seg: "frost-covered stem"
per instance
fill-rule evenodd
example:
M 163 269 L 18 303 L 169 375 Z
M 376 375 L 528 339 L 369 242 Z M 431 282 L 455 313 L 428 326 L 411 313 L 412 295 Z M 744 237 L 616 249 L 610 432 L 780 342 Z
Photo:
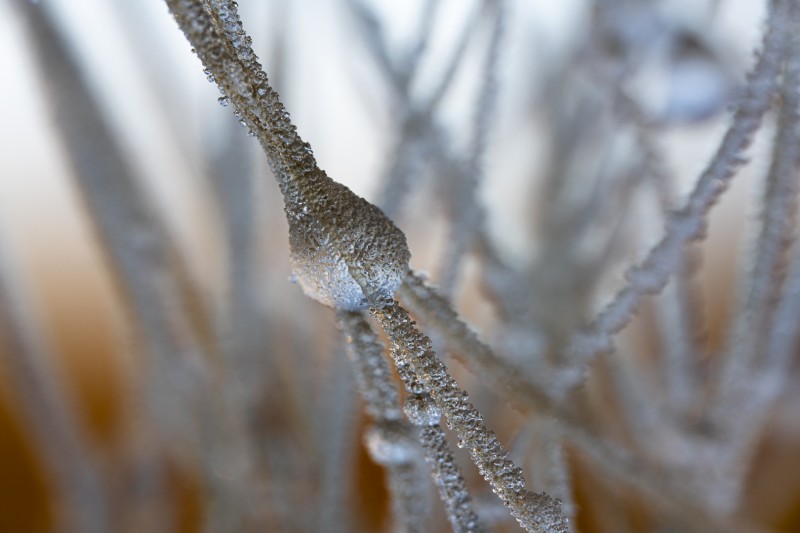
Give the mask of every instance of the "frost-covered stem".
M 498 91 L 498 72 L 500 52 L 504 35 L 506 12 L 505 0 L 491 0 L 486 6 L 493 16 L 490 39 L 483 65 L 482 82 L 477 99 L 471 137 L 468 149 L 469 156 L 462 172 L 452 178 L 458 182 L 451 184 L 455 189 L 450 196 L 452 224 L 450 230 L 450 238 L 444 252 L 441 269 L 440 286 L 442 293 L 449 296 L 455 288 L 463 258 L 473 243 L 476 233 L 484 224 L 485 213 L 478 198 L 478 188 L 483 175 L 483 170 L 488 137 L 491 130 L 491 121 L 495 114 Z
M 764 360 L 759 369 L 760 379 L 765 381 L 760 384 L 763 395 L 770 397 L 778 394 L 781 389 L 780 384 L 785 378 L 800 337 L 800 289 L 800 245 L 795 242 L 784 288 L 769 325 L 769 333 L 766 341 L 767 345 Z M 800 31 L 797 27 L 800 22 L 800 8 L 796 8 L 793 21 L 795 30 L 793 51 L 787 54 L 786 82 L 784 84 L 784 113 L 781 118 L 786 129 L 787 139 L 781 143 L 783 151 L 796 154 L 800 144 L 800 78 L 800 54 L 797 50 L 800 46 Z M 798 160 L 794 159 L 794 166 L 782 171 L 797 174 Z M 788 165 L 788 160 L 781 163 Z M 782 158 L 788 154 L 781 153 Z M 790 128 L 792 121 L 794 125 Z
M 251 46 L 252 40 L 244 31 L 235 4 L 226 0 L 166 0 L 167 5 L 200 59 L 223 93 L 223 102 L 230 101 L 233 105 L 236 113 L 265 150 L 278 180 L 283 186 L 304 177 L 310 179 L 327 179 L 317 166 L 310 148 L 300 137 L 278 95 L 271 86 Z
M 796 352 L 800 335 L 800 273 L 800 247 L 795 244 L 795 248 L 782 298 L 777 306 L 770 329 L 765 359 L 763 364 L 759 370 L 759 382 L 757 386 L 760 390 L 759 394 L 768 405 L 783 389 L 783 385 L 787 377 L 791 362 Z
M 469 166 L 475 169 L 482 168 L 488 144 L 488 137 L 491 130 L 491 123 L 496 111 L 499 87 L 498 76 L 501 50 L 505 34 L 506 10 L 506 0 L 491 0 L 486 8 L 493 14 L 493 20 L 490 39 L 483 65 L 483 70 L 481 75 L 482 83 L 475 107 L 474 122 L 472 128 L 472 135 L 469 146 Z
M 344 335 L 347 353 L 352 362 L 358 388 L 368 413 L 373 418 L 373 425 L 367 430 L 366 443 L 372 459 L 386 468 L 394 523 L 394 531 L 424 531 L 431 510 L 426 501 L 429 491 L 419 446 L 413 440 L 414 428 L 403 419 L 397 387 L 393 381 L 389 364 L 383 354 L 384 348 L 363 315 L 358 312 L 347 312 L 339 311 L 337 315 L 340 327 Z
M 391 529 L 392 533 L 425 533 L 430 530 L 429 517 L 431 513 L 430 500 L 431 493 L 427 488 L 429 484 L 426 466 L 420 457 L 419 461 L 392 463 L 380 463 L 387 469 L 388 479 L 388 489 L 391 496 L 391 503 L 393 522 Z M 371 454 L 372 459 L 377 461 L 376 455 Z M 424 492 L 420 492 L 420 488 L 425 488 Z
M 544 417 L 533 420 L 535 422 L 529 426 L 529 430 L 537 432 L 540 436 L 532 470 L 533 484 L 538 489 L 549 492 L 562 501 L 562 512 L 571 522 L 575 518 L 575 506 L 572 494 L 572 481 L 570 476 L 569 467 L 564 449 L 563 438 L 558 429 L 558 422 L 548 418 Z
M 424 163 L 430 150 L 425 144 L 424 139 L 420 137 L 419 129 L 432 127 L 426 123 L 431 118 L 420 115 L 417 111 L 412 110 L 407 112 L 403 122 L 400 127 L 399 137 L 391 151 L 391 161 L 381 180 L 382 186 L 378 204 L 385 213 L 392 219 L 397 219 L 400 215 L 406 198 L 409 192 L 419 180 L 424 173 Z
M 307 295 L 331 307 L 352 310 L 365 308 L 368 299 L 389 297 L 400 282 L 410 256 L 403 233 L 377 208 L 330 178 L 317 165 L 310 146 L 301 139 L 278 95 L 269 84 L 251 46 L 251 39 L 245 33 L 234 3 L 226 0 L 166 0 L 176 20 L 211 75 L 244 123 L 259 140 L 267 155 L 284 197 L 286 214 L 289 225 L 290 246 L 297 280 Z
M 670 409 L 676 416 L 686 416 L 698 400 L 699 386 L 695 362 L 698 350 L 697 336 L 704 328 L 699 292 L 694 290 L 692 279 L 695 259 L 692 248 L 687 248 L 681 255 L 671 284 L 667 286 L 657 305 L 663 327 L 660 335 L 663 352 L 663 372 Z M 668 217 L 675 202 L 675 176 L 664 169 L 660 154 L 652 139 L 652 131 L 637 103 L 627 96 L 617 85 L 616 103 L 621 113 L 635 128 L 637 144 L 644 160 L 644 173 L 654 188 L 664 217 Z
M 440 424 L 441 411 L 428 393 L 424 391 L 424 386 L 417 381 L 412 372 L 404 372 L 402 376 L 406 387 L 409 392 L 405 402 L 404 411 L 411 422 L 419 427 L 421 443 L 435 483 L 439 490 L 448 519 L 456 533 L 484 531 L 473 508 L 472 499 L 466 487 L 465 481 L 448 444 L 445 433 Z
M 462 476 L 447 445 L 444 433 L 438 422 L 441 415 L 427 394 L 413 394 L 407 399 L 405 410 L 410 421 L 419 427 L 421 441 L 427 463 L 431 469 L 434 480 L 438 487 L 449 519 L 456 532 L 481 531 Z M 402 417 L 398 404 L 399 400 L 396 387 L 392 381 L 390 368 L 383 354 L 383 348 L 369 325 L 360 313 L 340 312 L 338 316 L 341 327 L 346 336 L 347 353 L 353 362 L 359 390 L 365 401 L 367 411 L 378 424 L 382 422 L 399 421 Z M 394 473 L 388 464 L 390 476 L 399 478 L 390 482 L 393 499 L 407 495 L 419 498 L 425 494 L 424 487 L 418 487 L 414 490 L 407 490 L 399 485 L 405 479 L 414 479 L 404 471 Z M 401 376 L 409 389 L 414 390 L 415 379 L 410 372 L 402 372 Z M 399 512 L 410 505 L 397 502 L 392 504 Z M 415 447 L 408 453 L 409 458 L 417 451 Z
M 582 381 L 586 364 L 599 353 L 611 349 L 611 338 L 629 323 L 644 297 L 659 292 L 679 264 L 685 245 L 703 236 L 708 212 L 728 186 L 733 176 L 745 161 L 743 154 L 761 124 L 763 116 L 770 107 L 781 57 L 790 28 L 786 22 L 788 1 L 777 0 L 772 3 L 761 53 L 755 66 L 749 76 L 746 92 L 716 153 L 698 181 L 685 205 L 671 214 L 666 223 L 665 234 L 661 241 L 651 250 L 643 261 L 629 270 L 626 275 L 628 283 L 597 316 L 590 326 L 574 335 L 567 350 L 573 371 L 563 375 L 563 387 L 575 386 Z
M 750 282 L 743 306 L 738 312 L 730 336 L 727 357 L 723 362 L 711 416 L 721 431 L 721 439 L 725 444 L 720 460 L 725 478 L 719 483 L 720 489 L 714 491 L 714 501 L 723 508 L 733 508 L 741 497 L 745 476 L 770 407 L 782 389 L 783 377 L 788 362 L 787 349 L 798 341 L 789 337 L 776 344 L 773 332 L 797 331 L 795 326 L 787 326 L 787 310 L 795 311 L 797 280 L 790 278 L 783 289 L 788 251 L 794 237 L 796 223 L 798 178 L 800 171 L 800 61 L 800 9 L 794 5 L 788 25 L 792 29 L 790 42 L 785 55 L 785 65 L 780 92 L 782 105 L 773 147 L 772 162 L 767 175 L 762 226 L 749 275 Z M 797 263 L 792 265 L 792 276 L 798 276 Z M 794 313 L 790 321 L 797 322 L 798 315 Z
M 102 483 L 98 464 L 93 458 L 82 423 L 69 399 L 61 378 L 54 371 L 53 358 L 46 353 L 41 331 L 35 331 L 32 314 L 25 304 L 25 298 L 21 293 L 20 280 L 9 261 L 5 245 L 0 248 L 0 364 L 4 373 L 4 386 L 8 386 L 10 395 L 7 399 L 21 411 L 21 420 L 44 464 L 47 477 L 55 492 L 56 512 L 54 530 L 65 533 L 73 531 L 100 533 L 111 529 L 111 511 L 108 490 Z
M 641 461 L 631 454 L 603 440 L 584 417 L 560 404 L 552 402 L 547 395 L 523 377 L 524 371 L 516 368 L 492 352 L 491 348 L 479 340 L 473 331 L 459 319 L 446 301 L 423 283 L 419 277 L 411 271 L 399 292 L 400 296 L 424 321 L 444 338 L 450 351 L 463 357 L 468 367 L 480 374 L 488 386 L 511 401 L 522 409 L 535 411 L 556 421 L 560 432 L 604 469 L 641 490 L 651 501 L 677 515 L 685 512 L 688 521 L 698 526 L 698 530 L 724 531 L 731 526 L 683 495 L 686 490 L 677 483 L 672 482 L 669 473 Z M 737 529 L 745 532 L 746 526 Z M 800 295 L 800 280 L 797 288 Z
M 223 148 L 212 160 L 213 173 L 211 180 L 220 217 L 225 236 L 227 277 L 229 294 L 226 326 L 230 331 L 231 352 L 236 363 L 241 364 L 242 360 L 256 350 L 260 328 L 259 305 L 252 287 L 258 278 L 255 273 L 255 251 L 254 242 L 257 236 L 256 212 L 254 200 L 255 186 L 255 174 L 250 156 L 249 145 L 241 143 L 241 129 L 234 124 L 228 124 L 225 129 Z
M 443 74 L 438 83 L 422 106 L 422 108 L 429 113 L 436 109 L 451 85 L 459 68 L 463 62 L 464 57 L 471 38 L 475 33 L 478 26 L 481 21 L 483 8 L 485 3 L 492 0 L 482 0 L 481 4 L 476 7 L 468 20 L 462 29 L 457 41 L 457 43 L 447 63 L 447 65 L 443 70 Z
M 391 352 L 398 369 L 412 372 L 416 380 L 422 384 L 446 417 L 448 426 L 458 434 L 461 445 L 467 447 L 482 476 L 487 480 L 498 495 L 510 508 L 512 516 L 528 531 L 547 532 L 567 532 L 567 523 L 560 510 L 560 503 L 545 494 L 536 494 L 527 490 L 520 469 L 511 462 L 506 451 L 493 432 L 487 429 L 479 412 L 469 403 L 466 393 L 460 389 L 431 348 L 430 340 L 417 329 L 405 310 L 395 302 L 374 302 L 371 311 L 388 335 L 393 347 Z
M 379 342 L 377 337 L 363 315 L 359 312 L 349 312 L 339 311 L 337 315 L 340 327 L 345 338 L 345 344 L 348 356 L 353 363 L 353 369 L 359 391 L 365 403 L 365 408 L 368 414 L 375 420 L 401 420 L 403 416 L 397 387 L 393 381 L 390 366 L 383 354 L 384 348 Z
M 661 345 L 664 351 L 663 371 L 667 389 L 667 397 L 672 413 L 678 416 L 686 416 L 696 403 L 700 389 L 696 369 L 697 346 L 696 337 L 700 329 L 696 326 L 700 319 L 691 280 L 692 260 L 687 249 L 683 255 L 677 268 L 673 282 L 665 288 L 664 294 L 658 308 L 663 326 L 661 333 Z
M 780 299 L 788 255 L 794 236 L 797 210 L 798 174 L 800 163 L 800 81 L 800 40 L 797 36 L 800 26 L 799 9 L 795 8 L 788 25 L 792 30 L 791 46 L 787 47 L 784 73 L 780 90 L 781 105 L 773 147 L 771 164 L 767 174 L 762 211 L 762 223 L 749 272 L 745 299 L 737 313 L 728 341 L 728 354 L 723 364 L 718 391 L 718 408 L 726 409 L 729 414 L 739 412 L 737 407 L 744 398 L 732 398 L 731 395 L 749 396 L 753 381 L 751 376 L 759 371 L 754 366 L 767 342 L 776 304 Z M 738 414 L 720 421 L 729 425 L 738 425 Z

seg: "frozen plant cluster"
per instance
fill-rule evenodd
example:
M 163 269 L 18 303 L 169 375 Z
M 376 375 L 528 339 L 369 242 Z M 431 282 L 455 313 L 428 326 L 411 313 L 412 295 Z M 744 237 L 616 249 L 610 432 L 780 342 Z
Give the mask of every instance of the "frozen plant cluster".
M 235 2 L 228 0 L 165 0 L 166 7 L 229 108 L 262 150 L 282 196 L 289 245 L 282 255 L 304 295 L 320 304 L 294 312 L 261 295 L 288 285 L 275 264 L 259 262 L 255 240 L 276 207 L 275 194 L 258 195 L 258 171 L 239 126 L 226 133 L 226 147 L 202 169 L 223 244 L 226 291 L 217 295 L 202 282 L 134 168 L 47 1 L 10 0 L 25 29 L 71 173 L 131 327 L 128 340 L 139 364 L 125 399 L 127 439 L 109 456 L 95 451 L 47 354 L 11 255 L 0 247 L 0 350 L 15 402 L 54 496 L 53 528 L 62 531 L 512 531 L 555 533 L 587 531 L 652 531 L 755 532 L 778 526 L 748 512 L 748 483 L 780 406 L 796 391 L 800 304 L 800 248 L 795 244 L 800 150 L 800 2 L 768 0 L 760 43 L 745 79 L 737 84 L 712 40 L 673 17 L 666 1 L 586 0 L 570 51 L 544 67 L 535 99 L 552 151 L 530 202 L 537 233 L 533 258 L 515 261 L 497 238 L 481 190 L 492 181 L 490 155 L 504 89 L 504 54 L 518 1 L 475 0 L 432 79 L 420 84 L 449 2 L 422 0 L 411 41 L 398 46 L 375 5 L 364 0 L 336 1 L 384 86 L 396 132 L 375 204 L 328 176 L 302 137 L 252 47 Z M 746 165 L 757 135 L 771 137 L 751 244 L 747 244 L 725 340 L 718 348 L 702 337 L 706 319 L 697 279 L 699 242 L 706 238 L 713 209 Z M 663 139 L 676 125 L 722 115 L 729 95 L 732 110 L 715 151 L 684 195 L 662 152 Z M 410 249 L 433 221 L 434 209 L 446 236 L 434 254 L 434 283 L 412 267 Z M 496 322 L 479 335 L 456 308 L 466 291 L 488 302 Z M 380 467 L 388 510 L 374 517 L 376 503 L 364 503 L 362 446 L 370 464 Z M 469 76 L 470 115 L 457 125 L 443 118 L 448 98 Z M 608 504 L 602 489 L 580 488 L 594 474 L 629 502 Z M 659 99 L 646 85 L 657 72 L 671 76 Z M 699 18 L 710 22 L 723 2 L 710 2 Z M 650 330 L 639 344 L 624 336 L 637 327 Z M 640 507 L 643 518 L 631 519 L 627 507 Z M 164 110 L 175 108 L 164 90 Z

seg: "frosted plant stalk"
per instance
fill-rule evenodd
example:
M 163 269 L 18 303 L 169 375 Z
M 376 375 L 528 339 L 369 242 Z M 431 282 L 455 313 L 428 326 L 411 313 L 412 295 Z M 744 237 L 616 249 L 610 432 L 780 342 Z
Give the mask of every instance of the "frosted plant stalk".
M 560 503 L 545 494 L 535 494 L 526 489 L 521 470 L 511 462 L 506 451 L 493 432 L 486 428 L 481 416 L 469 402 L 466 394 L 461 390 L 432 350 L 429 339 L 417 330 L 407 312 L 395 302 L 383 302 L 383 306 L 373 306 L 372 313 L 387 333 L 392 343 L 391 353 L 399 371 L 409 371 L 431 397 L 445 416 L 449 427 L 459 435 L 460 445 L 468 449 L 481 474 L 490 484 L 497 495 L 509 506 L 512 516 L 528 531 L 553 533 L 567 531 L 567 523 L 560 510 Z
M 276 94 L 267 83 L 243 30 L 234 6 L 228 2 L 206 2 L 208 13 L 195 2 L 168 1 L 179 24 L 225 93 L 267 152 L 285 198 L 293 260 L 298 281 L 308 296 L 339 310 L 358 310 L 369 304 L 389 334 L 403 332 L 402 317 L 404 310 L 386 302 L 393 294 L 406 272 L 409 255 L 403 234 L 376 208 L 329 178 L 317 167 L 309 146 L 301 140 Z M 495 437 L 483 425 L 479 415 L 445 372 L 445 381 L 425 385 L 445 386 L 438 401 L 439 390 L 429 391 L 469 447 L 482 473 L 512 509 L 512 513 L 525 528 L 532 531 L 564 531 L 566 527 L 556 502 L 545 495 L 535 495 L 525 490 L 521 472 L 507 459 L 507 454 Z M 403 343 L 412 340 L 394 336 L 393 341 L 402 350 Z M 425 360 L 437 362 L 443 372 L 444 368 L 431 352 Z M 399 358 L 398 368 L 405 366 Z M 416 371 L 417 380 L 423 377 Z
M 800 28 L 800 16 L 795 6 L 789 25 L 794 31 L 785 55 L 785 64 L 780 91 L 781 103 L 770 168 L 767 173 L 761 217 L 761 228 L 749 266 L 747 291 L 737 313 L 728 341 L 728 352 L 720 378 L 718 403 L 735 411 L 738 402 L 727 396 L 750 389 L 750 377 L 758 364 L 759 352 L 766 346 L 770 325 L 773 321 L 775 305 L 780 299 L 790 247 L 794 238 L 797 215 L 798 171 L 800 164 L 800 128 L 798 124 L 800 113 L 800 62 L 797 58 L 800 47 L 796 33 Z M 727 424 L 739 417 L 729 417 Z
M 593 424 L 583 414 L 549 398 L 540 388 L 524 379 L 525 373 L 496 355 L 489 346 L 483 343 L 468 326 L 461 321 L 445 300 L 423 282 L 420 277 L 412 272 L 407 277 L 398 294 L 424 321 L 442 336 L 451 352 L 463 358 L 468 366 L 480 374 L 490 388 L 506 397 L 520 409 L 533 411 L 554 421 L 559 433 L 579 448 L 613 477 L 624 480 L 655 504 L 669 512 L 671 516 L 684 521 L 703 531 L 751 531 L 745 523 L 735 525 L 713 514 L 699 503 L 687 495 L 684 485 L 677 473 L 643 462 L 633 454 L 601 438 Z
M 562 510 L 568 519 L 574 520 L 576 508 L 572 496 L 572 481 L 561 435 L 557 428 L 558 422 L 547 418 L 533 421 L 532 430 L 540 434 L 538 450 L 534 458 L 534 465 L 532 469 L 532 475 L 539 480 L 538 487 L 535 480 L 532 485 L 539 490 L 543 490 L 559 498 L 562 502 Z
M 234 4 L 228 1 L 166 0 L 178 23 L 237 114 L 264 148 L 283 194 L 289 227 L 291 258 L 296 280 L 307 295 L 325 305 L 342 310 L 366 309 L 368 298 L 389 298 L 401 282 L 410 256 L 403 233 L 374 206 L 331 179 L 318 167 L 310 147 L 299 136 L 276 92 L 272 89 L 251 47 L 251 39 L 245 33 Z
M 572 369 L 564 372 L 559 387 L 564 394 L 584 379 L 585 365 L 598 353 L 611 349 L 611 338 L 629 323 L 644 297 L 660 291 L 679 263 L 685 245 L 701 237 L 705 230 L 707 214 L 729 184 L 736 172 L 744 163 L 743 153 L 750 143 L 771 103 L 781 59 L 790 28 L 786 21 L 787 11 L 791 2 L 777 0 L 772 2 L 763 44 L 756 64 L 749 76 L 746 92 L 716 153 L 700 177 L 686 204 L 667 219 L 664 238 L 647 255 L 643 261 L 629 270 L 626 275 L 628 283 L 600 313 L 589 327 L 574 336 L 567 350 Z
M 358 404 L 358 394 L 354 387 L 353 366 L 342 349 L 337 348 L 331 355 L 325 389 L 319 408 L 321 420 L 314 425 L 319 428 L 315 440 L 319 444 L 317 452 L 322 459 L 320 484 L 316 518 L 315 530 L 326 530 L 332 533 L 348 533 L 354 529 L 351 513 L 351 499 L 348 491 L 341 489 L 355 483 L 353 473 L 357 467 L 359 413 Z
M 786 366 L 782 349 L 772 344 L 770 334 L 785 318 L 776 315 L 791 306 L 792 290 L 783 291 L 784 285 L 791 286 L 794 280 L 785 281 L 784 274 L 791 244 L 795 236 L 797 207 L 798 175 L 800 168 L 800 63 L 800 35 L 800 8 L 794 4 L 787 25 L 793 30 L 784 57 L 785 65 L 780 87 L 781 107 L 770 168 L 767 174 L 763 204 L 762 225 L 749 275 L 748 291 L 732 327 L 727 356 L 723 363 L 712 411 L 712 419 L 726 442 L 720 459 L 723 477 L 714 491 L 712 503 L 723 509 L 732 509 L 738 502 L 744 489 L 746 469 L 756 451 L 757 439 L 767 417 L 767 410 L 782 389 L 783 380 L 775 371 Z
M 484 531 L 473 508 L 472 499 L 466 488 L 465 482 L 447 443 L 445 432 L 440 425 L 441 412 L 429 395 L 425 393 L 411 394 L 406 398 L 404 410 L 410 421 L 419 427 L 421 444 L 425 452 L 425 457 L 431 469 L 434 480 L 439 490 L 449 521 L 455 533 L 478 532 Z
M 463 258 L 473 243 L 476 235 L 484 225 L 485 214 L 478 198 L 478 190 L 482 177 L 488 138 L 495 112 L 498 93 L 498 74 L 500 54 L 505 30 L 506 7 L 505 0 L 493 0 L 486 3 L 485 8 L 492 16 L 490 40 L 482 66 L 482 82 L 477 96 L 470 142 L 468 149 L 469 156 L 464 165 L 464 171 L 453 177 L 456 182 L 452 184 L 449 196 L 451 215 L 450 237 L 446 246 L 441 267 L 440 287 L 443 294 L 451 295 L 456 285 Z M 459 166 L 452 170 L 461 170 Z
M 455 532 L 477 532 L 482 530 L 471 504 L 471 500 L 462 475 L 447 444 L 444 432 L 439 424 L 441 412 L 426 393 L 420 391 L 412 374 L 404 371 L 401 376 L 408 389 L 418 391 L 407 396 L 404 411 L 411 423 L 417 426 L 418 436 L 445 508 L 449 520 Z M 392 380 L 388 363 L 383 355 L 383 348 L 369 325 L 360 313 L 340 312 L 338 316 L 341 327 L 347 338 L 348 354 L 353 362 L 357 381 L 368 412 L 375 421 L 375 430 L 379 431 L 382 426 L 400 427 L 406 425 L 401 419 L 396 388 Z M 390 455 L 409 460 L 398 464 L 390 460 L 385 465 L 388 470 L 396 524 L 411 520 L 409 509 L 423 507 L 420 501 L 425 499 L 427 484 L 422 484 L 412 475 L 412 471 L 419 458 L 419 446 L 415 444 L 406 450 L 398 448 L 395 454 L 378 454 L 378 460 Z M 418 528 L 424 526 L 424 518 L 417 513 L 411 524 Z M 411 427 L 405 427 L 398 435 L 412 435 Z M 404 482 L 415 483 L 410 487 L 403 486 Z M 377 436 L 371 428 L 370 433 L 374 440 Z M 402 440 L 395 445 L 400 446 L 406 442 Z M 385 436 L 379 442 L 387 442 Z
M 419 445 L 414 439 L 414 428 L 403 419 L 397 388 L 393 382 L 390 367 L 383 354 L 383 347 L 360 312 L 338 312 L 338 321 L 345 338 L 347 353 L 352 363 L 358 389 L 368 413 L 374 419 L 371 427 L 367 430 L 366 443 L 372 458 L 387 470 L 394 525 L 393 531 L 425 531 L 430 512 L 428 502 L 429 490 Z

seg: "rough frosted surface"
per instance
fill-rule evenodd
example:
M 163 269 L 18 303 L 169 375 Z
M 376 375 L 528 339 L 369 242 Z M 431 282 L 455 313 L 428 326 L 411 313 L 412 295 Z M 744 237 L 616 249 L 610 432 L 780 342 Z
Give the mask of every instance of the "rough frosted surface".
M 299 135 L 278 95 L 271 86 L 251 46 L 251 39 L 245 33 L 234 3 L 224 0 L 214 0 L 207 3 L 208 10 L 194 0 L 166 0 L 178 22 L 223 93 L 222 103 L 229 102 L 242 122 L 259 141 L 267 155 L 284 197 L 290 235 L 291 258 L 296 280 L 307 296 L 328 306 L 343 310 L 366 309 L 368 299 L 390 299 L 406 273 L 410 256 L 403 233 L 377 208 L 331 179 L 318 167 L 311 148 Z
M 560 501 L 542 493 L 532 493 L 526 489 L 521 469 L 515 466 L 494 433 L 484 425 L 482 415 L 469 403 L 467 395 L 456 383 L 432 350 L 430 340 L 418 330 L 406 311 L 395 302 L 384 302 L 383 308 L 373 308 L 372 313 L 387 333 L 393 346 L 391 353 L 402 377 L 404 371 L 410 371 L 423 387 L 428 389 L 430 396 L 446 417 L 448 426 L 458 434 L 460 440 L 459 445 L 468 449 L 481 474 L 491 485 L 493 490 L 511 510 L 511 514 L 525 530 L 547 533 L 565 533 L 568 529 L 568 524 L 560 509 Z
M 411 394 L 406 399 L 403 410 L 411 422 L 419 426 L 419 435 L 426 459 L 431 468 L 433 479 L 439 490 L 449 522 L 456 533 L 475 533 L 484 531 L 473 508 L 472 501 L 461 472 L 456 463 L 447 442 L 445 433 L 439 423 L 441 411 L 429 394 Z
M 368 298 L 384 300 L 391 297 L 402 282 L 408 267 L 409 253 L 404 235 L 379 209 L 353 193 L 345 187 L 332 181 L 320 170 L 303 177 L 312 186 L 304 187 L 294 182 L 281 183 L 286 203 L 286 212 L 289 223 L 291 259 L 296 279 L 306 295 L 328 306 L 343 310 L 358 310 L 368 307 L 367 297 L 361 287 L 365 287 L 370 294 Z
M 392 378 L 388 362 L 383 354 L 383 347 L 362 314 L 358 312 L 339 312 L 338 316 L 341 329 L 345 335 L 348 354 L 353 362 L 357 385 L 373 423 L 365 434 L 365 444 L 372 460 L 386 468 L 395 531 L 426 531 L 431 508 L 428 502 L 430 498 L 427 469 L 423 463 L 417 432 L 408 422 L 402 419 L 397 388 Z

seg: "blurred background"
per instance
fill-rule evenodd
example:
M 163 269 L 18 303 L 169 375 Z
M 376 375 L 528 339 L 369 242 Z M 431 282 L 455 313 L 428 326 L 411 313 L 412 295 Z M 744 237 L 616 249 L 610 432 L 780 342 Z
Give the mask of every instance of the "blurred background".
M 224 105 L 162 1 L 39 0 L 36 21 L 23 0 L 0 0 L 0 253 L 4 282 L 0 383 L 0 532 L 75 531 L 64 521 L 75 505 L 96 502 L 98 530 L 129 531 L 384 531 L 392 524 L 383 473 L 360 444 L 365 425 L 333 312 L 309 301 L 291 281 L 286 226 L 279 191 L 257 143 Z M 497 15 L 482 1 L 240 0 L 240 13 L 266 71 L 325 172 L 384 209 L 408 235 L 413 268 L 427 273 L 476 331 L 502 353 L 519 353 L 534 345 L 560 346 L 565 335 L 592 318 L 623 282 L 622 272 L 661 237 L 664 205 L 678 206 L 719 144 L 764 28 L 765 2 L 748 0 L 573 0 L 558 2 L 504 1 L 502 30 L 494 30 Z M 770 116 L 750 153 L 753 158 L 714 210 L 705 242 L 691 251 L 696 377 L 704 383 L 731 339 L 729 328 L 752 256 L 775 117 Z M 796 354 L 785 390 L 767 414 L 745 471 L 742 495 L 730 515 L 754 530 L 800 532 L 800 394 Z M 178 291 L 137 300 L 129 271 L 119 272 L 98 215 L 90 183 L 75 176 L 116 149 L 148 208 L 145 225 L 170 244 L 166 266 Z M 634 486 L 609 475 L 570 443 L 564 444 L 574 531 L 685 531 Z M 536 415 L 512 408 L 458 361 L 447 364 L 521 464 L 534 487 L 548 488 Z M 501 261 L 512 270 L 538 274 L 529 289 L 540 304 L 516 324 L 487 284 L 479 245 L 457 255 L 458 270 L 447 266 L 470 212 Z M 618 340 L 619 360 L 657 403 L 664 394 L 659 363 L 670 337 L 657 304 L 650 301 Z M 612 441 L 636 450 L 637 440 L 607 361 L 593 365 L 584 393 L 587 411 Z M 494 531 L 516 531 L 464 455 L 460 456 L 480 514 Z M 185 356 L 163 364 L 153 355 L 147 316 L 174 333 Z M 82 460 L 97 478 L 64 489 L 63 461 Z M 642 130 L 659 163 L 655 182 L 643 177 Z M 435 509 L 429 530 L 448 530 L 441 509 Z M 80 120 L 84 112 L 106 126 L 103 136 Z M 80 107 L 71 93 L 82 89 L 93 105 Z M 76 88 L 54 61 L 84 82 Z M 97 149 L 81 153 L 77 137 Z M 497 57 L 486 56 L 498 34 Z M 143 277 L 163 278 L 157 266 Z M 48 41 L 42 23 L 56 31 Z M 588 255 L 599 262 L 572 263 Z

